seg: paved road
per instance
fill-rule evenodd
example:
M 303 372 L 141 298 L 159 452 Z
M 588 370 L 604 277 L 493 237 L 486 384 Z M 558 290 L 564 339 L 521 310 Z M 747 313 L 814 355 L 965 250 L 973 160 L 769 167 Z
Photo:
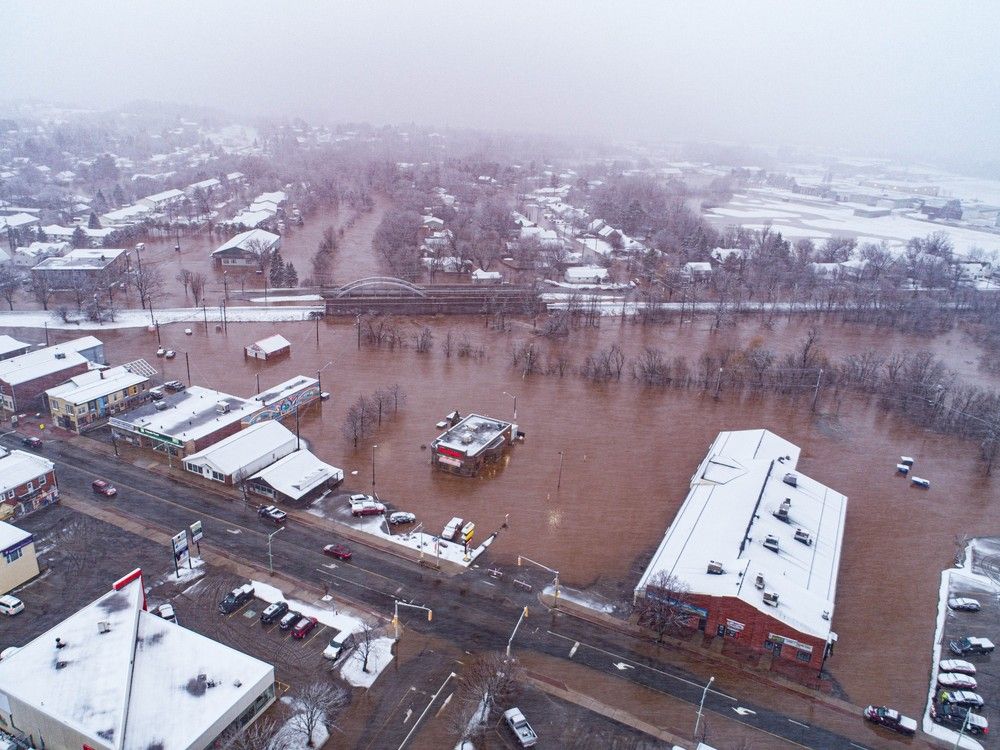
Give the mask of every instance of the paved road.
M 492 581 L 479 569 L 452 577 L 360 545 L 352 545 L 355 557 L 348 563 L 335 562 L 321 554 L 323 545 L 342 539 L 317 524 L 292 521 L 273 541 L 274 566 L 284 574 L 320 586 L 387 616 L 395 599 L 431 607 L 434 611 L 434 623 L 427 623 L 422 614 L 400 613 L 408 628 L 431 632 L 460 645 L 468 652 L 505 649 L 514 624 L 525 605 L 537 607 L 537 598 L 507 581 Z M 204 523 L 205 544 L 259 565 L 267 562 L 267 534 L 275 529 L 236 501 L 229 503 L 210 492 L 200 493 L 185 483 L 87 449 L 87 443 L 47 440 L 43 453 L 57 464 L 58 483 L 63 488 L 170 532 L 184 528 L 197 519 Z M 532 625 L 519 630 L 514 650 L 530 650 L 565 659 L 644 686 L 697 706 L 704 686 L 700 678 L 638 653 L 630 636 L 561 614 L 557 617 L 532 617 Z M 811 748 L 865 748 L 851 739 L 815 726 L 809 726 L 746 699 L 728 694 L 724 685 L 716 683 L 705 699 L 705 709 L 787 741 Z M 109 501 L 91 493 L 90 482 L 98 476 L 109 480 L 119 488 L 119 498 Z M 2 439 L 10 448 L 17 445 L 14 435 Z M 744 714 L 732 710 L 737 707 L 749 710 Z

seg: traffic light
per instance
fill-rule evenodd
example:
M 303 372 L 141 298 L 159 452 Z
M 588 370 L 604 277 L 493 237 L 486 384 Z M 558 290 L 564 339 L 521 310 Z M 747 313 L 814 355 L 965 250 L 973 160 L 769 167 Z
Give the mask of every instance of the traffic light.
M 433 614 L 433 610 L 428 610 L 427 614 L 427 618 L 428 622 L 432 621 Z
M 523 613 L 524 618 L 527 618 L 529 610 L 528 611 L 528 606 L 524 606 Z

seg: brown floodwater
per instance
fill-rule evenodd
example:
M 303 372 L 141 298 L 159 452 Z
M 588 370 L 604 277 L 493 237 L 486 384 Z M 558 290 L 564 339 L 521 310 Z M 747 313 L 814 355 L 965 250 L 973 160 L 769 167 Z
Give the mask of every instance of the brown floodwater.
M 595 385 L 574 376 L 520 376 L 510 368 L 510 342 L 529 336 L 530 323 L 516 323 L 513 334 L 488 332 L 480 319 L 414 320 L 407 325 L 430 324 L 437 336 L 433 352 L 358 350 L 353 322 L 322 322 L 318 347 L 313 323 L 233 324 L 226 335 L 196 324 L 194 335 L 184 336 L 182 324 L 162 327 L 163 344 L 180 352 L 173 362 L 155 358 L 156 335 L 142 330 L 99 331 L 112 363 L 144 357 L 169 378 L 186 379 L 184 353 L 189 353 L 192 382 L 245 396 L 255 393 L 258 373 L 262 389 L 297 374 L 322 373 L 323 386 L 333 397 L 302 418 L 302 433 L 319 456 L 346 470 L 345 489 L 371 490 L 373 443 L 377 493 L 396 507 L 415 512 L 428 530 L 437 531 L 454 515 L 476 522 L 479 540 L 509 518 L 510 525 L 490 551 L 490 560 L 510 564 L 521 554 L 559 571 L 566 586 L 595 588 L 605 595 L 625 598 L 687 493 L 689 478 L 718 431 L 765 427 L 802 446 L 801 471 L 850 496 L 834 623 L 841 640 L 828 668 L 855 701 L 878 700 L 916 708 L 926 691 L 939 571 L 951 564 L 956 534 L 1000 535 L 997 481 L 983 476 L 973 444 L 929 433 L 858 398 L 844 399 L 837 415 L 822 397 L 818 414 L 811 413 L 808 395 L 797 399 L 768 395 L 743 397 L 723 390 L 718 400 L 698 391 L 644 389 L 631 380 Z M 432 471 L 426 447 L 439 432 L 434 424 L 453 409 L 511 418 L 514 400 L 503 392 L 517 395 L 517 422 L 528 436 L 493 474 L 469 480 Z M 707 324 L 645 328 L 606 320 L 600 330 L 579 333 L 563 344 L 575 361 L 610 340 L 621 340 L 629 352 L 648 344 L 695 358 L 706 346 L 739 343 L 761 334 L 774 349 L 793 348 L 808 325 L 793 318 L 766 332 L 750 320 L 719 335 L 707 332 Z M 356 449 L 340 430 L 348 405 L 358 396 L 398 382 L 408 397 L 396 416 Z M 834 356 L 855 348 L 904 349 L 916 344 L 903 335 L 830 325 L 824 329 L 823 347 Z M 242 346 L 272 332 L 292 341 L 290 357 L 270 363 L 243 360 Z M 481 359 L 446 357 L 439 346 L 448 328 L 486 347 Z M 899 455 L 915 456 L 920 474 L 933 482 L 930 491 L 916 490 L 893 472 Z M 943 353 L 959 351 L 949 333 L 923 344 Z M 38 331 L 12 331 L 37 340 Z

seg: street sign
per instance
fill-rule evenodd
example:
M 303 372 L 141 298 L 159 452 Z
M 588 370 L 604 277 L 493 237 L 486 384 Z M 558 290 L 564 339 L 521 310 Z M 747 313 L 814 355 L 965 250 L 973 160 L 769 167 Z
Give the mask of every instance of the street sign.
M 201 521 L 196 521 L 190 525 L 191 541 L 196 544 L 200 541 L 203 536 L 203 529 Z
M 182 563 L 188 556 L 187 529 L 180 532 L 172 537 L 172 545 L 175 563 Z
M 474 522 L 469 522 L 462 527 L 461 533 L 461 537 L 463 541 L 467 543 L 470 542 L 474 534 L 475 526 Z

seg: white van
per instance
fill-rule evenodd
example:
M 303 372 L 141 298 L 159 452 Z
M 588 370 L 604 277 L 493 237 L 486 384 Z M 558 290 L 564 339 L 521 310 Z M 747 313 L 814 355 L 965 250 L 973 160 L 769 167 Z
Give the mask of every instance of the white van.
M 23 612 L 25 608 L 23 602 L 17 598 L 11 595 L 5 595 L 0 598 L 0 613 L 8 616 L 12 616 Z

